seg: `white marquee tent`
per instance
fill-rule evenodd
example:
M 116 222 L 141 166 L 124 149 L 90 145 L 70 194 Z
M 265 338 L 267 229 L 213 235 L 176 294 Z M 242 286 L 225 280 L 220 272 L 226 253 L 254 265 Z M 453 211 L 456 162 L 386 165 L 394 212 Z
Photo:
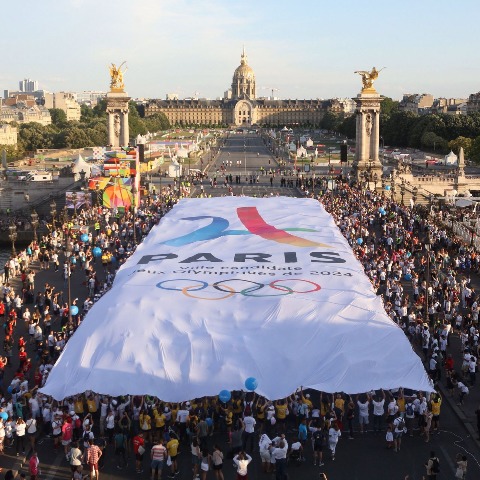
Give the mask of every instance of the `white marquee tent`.
M 329 214 L 314 199 L 222 197 L 182 200 L 166 215 L 118 272 L 112 289 L 94 305 L 68 344 L 50 374 L 42 391 L 58 399 L 88 390 L 116 396 L 123 394 L 152 394 L 166 401 L 180 401 L 244 387 L 245 378 L 254 377 L 258 382 L 258 393 L 272 399 L 285 397 L 301 385 L 322 391 L 356 393 L 374 389 L 402 387 L 430 391 L 432 387 L 419 357 L 415 354 L 403 332 L 385 313 L 381 298 L 376 295 L 360 264 Z

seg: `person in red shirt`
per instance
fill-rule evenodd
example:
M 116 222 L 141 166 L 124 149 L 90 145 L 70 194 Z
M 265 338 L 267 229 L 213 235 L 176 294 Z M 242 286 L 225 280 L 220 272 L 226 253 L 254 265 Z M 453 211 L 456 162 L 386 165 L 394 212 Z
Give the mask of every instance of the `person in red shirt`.
M 95 478 L 99 480 L 99 473 L 98 464 L 99 460 L 102 455 L 101 449 L 96 445 L 94 443 L 93 439 L 88 440 L 89 446 L 87 453 L 87 462 L 89 466 L 90 470 L 90 477 L 91 479 Z
M 142 467 L 143 457 L 145 450 L 145 442 L 144 437 L 142 432 L 141 432 L 135 436 L 132 441 L 133 445 L 133 448 L 136 460 L 136 469 L 137 473 L 142 473 L 143 471 Z
M 18 353 L 20 364 L 20 368 L 23 368 L 24 365 L 27 360 L 27 352 L 26 352 L 24 347 L 21 347 L 19 350 L 19 355 Z
M 19 349 L 23 347 L 25 348 L 26 347 L 26 343 L 23 337 L 24 336 L 21 336 L 18 341 L 18 347 Z
M 35 386 L 40 387 L 42 382 L 43 377 L 38 367 L 37 367 L 34 374 L 34 384 Z
M 70 446 L 72 440 L 73 432 L 73 428 L 72 421 L 71 417 L 67 417 L 65 421 L 62 426 L 62 438 L 61 442 L 64 447 L 65 455 L 67 456 L 71 447 Z
M 31 457 L 29 461 L 29 466 L 30 480 L 35 480 L 37 479 L 40 472 L 39 469 L 39 463 L 40 463 L 36 452 L 34 450 Z

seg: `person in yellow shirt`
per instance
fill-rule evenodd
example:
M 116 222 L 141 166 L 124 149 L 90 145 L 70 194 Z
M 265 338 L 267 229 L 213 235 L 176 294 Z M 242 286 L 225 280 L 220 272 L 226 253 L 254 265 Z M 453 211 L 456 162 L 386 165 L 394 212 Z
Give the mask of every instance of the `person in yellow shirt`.
M 166 445 L 167 451 L 172 463 L 171 464 L 171 476 L 175 476 L 178 472 L 177 455 L 178 457 L 179 442 L 175 435 L 171 435 L 169 440 Z
M 266 415 L 265 417 L 265 412 L 267 405 L 266 399 L 262 397 L 258 397 L 255 407 L 256 417 L 259 426 L 258 430 L 259 436 L 261 436 L 263 432 L 265 421 Z
M 285 434 L 286 430 L 286 419 L 289 412 L 288 411 L 288 406 L 287 401 L 286 399 L 282 399 L 275 402 L 276 417 L 280 432 Z
M 434 393 L 433 395 L 432 393 L 431 405 L 431 409 L 433 417 L 432 418 L 432 423 L 433 431 L 435 431 L 439 433 L 438 428 L 439 430 L 439 420 L 442 401 L 442 399 L 439 393 Z
M 146 409 L 140 415 L 139 420 L 140 428 L 144 435 L 144 437 L 146 442 L 151 442 L 151 418 Z
M 159 442 L 162 440 L 165 427 L 166 418 L 164 413 L 155 408 L 153 411 L 154 418 L 155 424 L 155 429 L 153 434 L 154 440 L 155 443 Z
M 92 416 L 97 412 L 98 406 L 97 408 L 97 403 L 95 397 L 92 395 L 90 395 L 87 399 L 87 404 L 88 412 L 92 414 Z
M 83 415 L 84 413 L 84 405 L 83 396 L 79 395 L 81 396 L 76 396 L 74 399 L 74 410 L 77 415 Z

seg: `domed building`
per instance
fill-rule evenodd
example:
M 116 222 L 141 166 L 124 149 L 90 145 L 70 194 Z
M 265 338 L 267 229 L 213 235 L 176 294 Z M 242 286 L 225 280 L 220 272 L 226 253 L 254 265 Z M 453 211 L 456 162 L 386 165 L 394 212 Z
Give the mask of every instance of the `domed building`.
M 243 49 L 240 66 L 235 69 L 232 82 L 232 98 L 246 98 L 254 100 L 256 96 L 255 81 L 255 75 L 253 70 L 247 63 L 247 57 L 245 53 L 245 49 Z
M 344 112 L 344 105 L 336 100 L 281 100 L 265 97 L 257 97 L 255 72 L 247 63 L 247 56 L 243 48 L 239 65 L 234 71 L 231 87 L 220 100 L 197 99 L 197 98 L 159 100 L 155 99 L 148 101 L 144 107 L 145 117 L 161 112 L 165 114 L 172 126 L 243 126 L 247 127 L 255 124 L 268 127 L 299 126 L 319 126 L 321 119 L 326 111 Z

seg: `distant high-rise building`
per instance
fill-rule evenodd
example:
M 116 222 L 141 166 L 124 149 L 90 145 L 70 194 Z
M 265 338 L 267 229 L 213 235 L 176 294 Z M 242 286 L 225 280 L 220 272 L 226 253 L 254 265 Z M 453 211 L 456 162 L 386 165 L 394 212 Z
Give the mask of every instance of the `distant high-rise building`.
M 100 91 L 84 91 L 82 92 L 78 92 L 75 94 L 76 100 L 79 104 L 85 104 L 89 105 L 93 107 L 93 106 L 97 105 L 98 101 L 106 97 L 106 92 Z
M 29 79 L 26 79 L 19 81 L 19 88 L 20 92 L 29 93 L 31 93 L 37 90 L 38 90 L 38 81 Z

